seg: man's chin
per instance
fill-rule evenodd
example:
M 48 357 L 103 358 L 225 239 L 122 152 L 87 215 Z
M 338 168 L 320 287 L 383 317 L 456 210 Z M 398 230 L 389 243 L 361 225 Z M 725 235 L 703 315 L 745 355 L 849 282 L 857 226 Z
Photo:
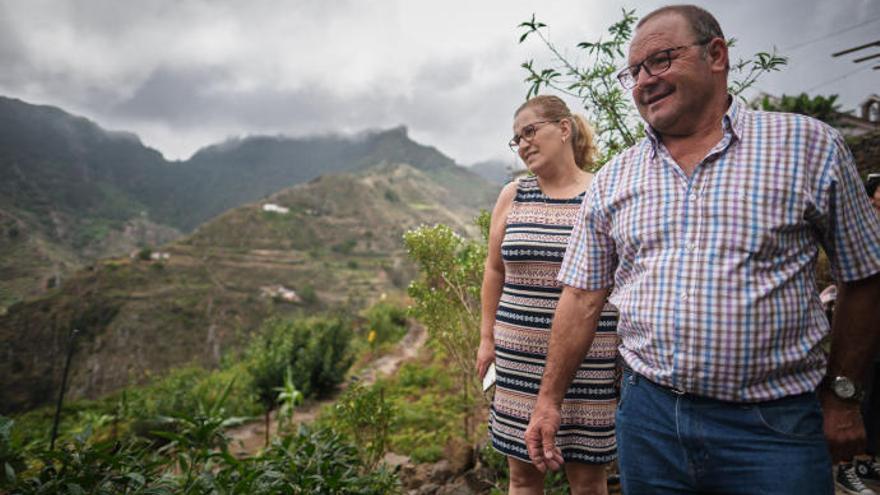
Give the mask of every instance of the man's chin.
M 667 133 L 672 130 L 677 120 L 675 117 L 668 112 L 652 112 L 646 112 L 645 119 L 654 130 L 662 134 Z

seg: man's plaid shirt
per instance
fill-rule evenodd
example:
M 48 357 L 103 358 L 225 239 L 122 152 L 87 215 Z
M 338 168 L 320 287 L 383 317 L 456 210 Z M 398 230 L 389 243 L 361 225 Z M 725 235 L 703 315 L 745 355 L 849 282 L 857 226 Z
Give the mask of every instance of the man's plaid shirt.
M 702 396 L 741 402 L 769 400 L 813 390 L 825 372 L 825 358 L 818 342 L 830 331 L 819 300 L 815 277 L 820 244 L 825 250 L 837 281 L 854 281 L 880 272 L 880 218 L 871 208 L 849 152 L 837 131 L 814 119 L 792 114 L 751 111 L 734 98 L 723 120 L 723 138 L 687 178 L 651 129 L 645 139 L 612 160 L 595 176 L 573 230 L 558 280 L 568 286 L 590 290 L 613 287 L 610 301 L 619 308 L 622 358 L 637 372 L 658 383 Z

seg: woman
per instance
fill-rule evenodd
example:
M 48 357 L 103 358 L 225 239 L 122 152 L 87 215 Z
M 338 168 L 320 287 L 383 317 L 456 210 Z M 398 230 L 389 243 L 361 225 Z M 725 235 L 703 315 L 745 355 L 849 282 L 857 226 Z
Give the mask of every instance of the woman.
M 537 395 L 548 349 L 552 316 L 562 289 L 556 278 L 573 224 L 593 175 L 586 171 L 594 164 L 595 150 L 592 130 L 582 116 L 572 114 L 559 97 L 542 95 L 529 100 L 516 111 L 511 145 L 533 175 L 508 184 L 500 194 L 492 214 L 488 253 L 482 288 L 481 340 L 476 364 L 478 374 L 483 377 L 492 361 L 496 364 L 497 382 L 489 422 L 493 447 L 508 457 L 511 494 L 543 493 L 543 476 L 530 462 L 523 439 Z M 606 494 L 606 466 L 616 455 L 613 419 L 616 404 L 615 379 L 617 349 L 616 314 L 611 308 L 605 308 L 591 348 L 567 393 L 562 408 L 562 424 L 557 440 L 565 461 L 565 471 L 573 493 Z

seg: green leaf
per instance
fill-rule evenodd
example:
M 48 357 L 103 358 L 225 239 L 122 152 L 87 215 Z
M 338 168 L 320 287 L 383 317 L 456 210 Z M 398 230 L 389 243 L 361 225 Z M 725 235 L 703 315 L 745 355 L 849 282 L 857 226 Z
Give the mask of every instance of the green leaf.
M 16 473 L 14 469 L 10 463 L 6 462 L 4 464 L 6 480 L 10 485 L 16 485 Z

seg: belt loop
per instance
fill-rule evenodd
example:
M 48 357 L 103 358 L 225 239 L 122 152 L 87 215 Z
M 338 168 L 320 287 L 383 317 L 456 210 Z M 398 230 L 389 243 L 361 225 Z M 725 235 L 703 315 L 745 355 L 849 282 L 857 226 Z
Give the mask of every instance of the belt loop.
M 634 385 L 638 384 L 640 376 L 639 374 L 635 372 L 632 368 L 625 364 L 624 365 L 624 369 L 630 374 L 629 383 L 630 385 Z

